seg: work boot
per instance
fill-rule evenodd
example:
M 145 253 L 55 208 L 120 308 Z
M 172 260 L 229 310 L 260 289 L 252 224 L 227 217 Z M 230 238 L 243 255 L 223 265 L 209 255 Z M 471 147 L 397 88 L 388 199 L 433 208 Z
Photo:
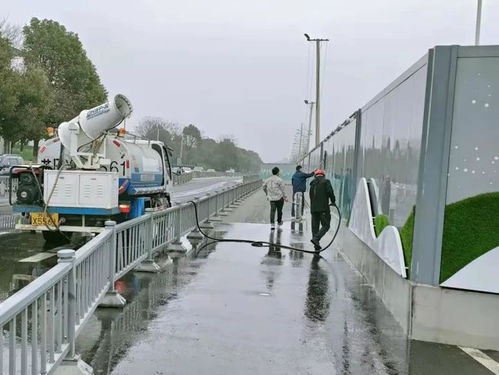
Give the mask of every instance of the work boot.
M 321 250 L 322 248 L 319 241 L 315 239 L 311 239 L 311 243 L 314 245 L 314 249 L 316 252 Z

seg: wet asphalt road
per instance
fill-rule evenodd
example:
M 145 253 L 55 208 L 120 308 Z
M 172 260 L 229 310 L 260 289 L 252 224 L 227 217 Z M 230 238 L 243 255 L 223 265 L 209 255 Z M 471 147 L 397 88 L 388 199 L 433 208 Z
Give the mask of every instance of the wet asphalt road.
M 444 374 L 492 374 L 457 347 L 408 341 L 400 329 L 370 286 L 334 251 L 328 251 L 324 260 L 300 252 L 220 243 L 175 259 L 169 271 L 157 274 L 130 273 L 115 285 L 129 303 L 122 309 L 98 309 L 78 338 L 77 350 L 85 361 L 92 365 L 96 374 L 319 374 Z M 31 274 L 38 271 L 28 265 L 18 265 L 17 260 L 45 250 L 41 235 L 23 233 L 0 236 L 0 249 L 2 253 L 0 288 L 3 293 L 8 293 L 8 284 L 15 273 Z M 290 233 L 288 222 L 281 233 L 271 234 L 268 224 L 220 224 L 218 236 L 251 238 L 308 247 L 307 238 Z M 248 197 L 241 208 L 230 213 L 225 220 L 261 222 L 266 221 L 266 203 L 262 203 L 261 192 Z M 493 358 L 499 359 L 498 352 L 486 352 Z M 284 217 L 290 216 L 287 204 Z
M 235 177 L 211 177 L 207 178 L 195 178 L 187 183 L 185 184 L 174 186 L 173 197 L 173 202 L 183 203 L 197 197 L 199 197 L 223 188 L 228 187 L 237 182 L 242 181 L 241 178 Z
M 330 254 L 326 260 L 306 254 L 225 243 L 220 243 L 191 283 L 181 294 L 157 310 L 157 316 L 114 370 L 113 374 L 193 374 L 201 371 L 206 374 L 336 374 L 405 373 L 407 341 L 370 289 L 336 254 Z M 229 227 L 227 236 L 263 239 L 290 243 L 288 230 L 271 235 L 267 224 L 236 224 Z
M 78 349 L 86 361 L 92 364 L 96 373 L 133 374 L 355 374 L 404 374 L 419 375 L 492 374 L 457 347 L 408 340 L 371 287 L 334 251 L 328 251 L 324 259 L 315 259 L 311 255 L 285 250 L 259 248 L 220 242 L 204 249 L 199 253 L 191 250 L 189 258 L 175 258 L 171 271 L 153 275 L 130 273 L 118 286 L 129 302 L 122 311 L 99 309 L 91 324 L 78 339 Z M 225 221 L 261 223 L 267 221 L 267 203 L 260 191 L 246 199 L 242 206 L 225 217 Z M 278 241 L 278 232 L 272 236 L 267 224 L 222 224 L 216 228 L 226 231 L 225 237 L 250 237 L 261 240 Z M 287 222 L 279 241 L 296 246 L 308 246 L 307 238 L 291 233 Z M 285 204 L 284 217 L 289 217 L 290 205 Z M 499 359 L 498 352 L 486 352 L 493 358 Z
M 457 347 L 408 341 L 373 290 L 335 251 L 328 251 L 324 259 L 297 252 L 275 248 L 261 248 L 229 243 L 219 243 L 187 258 L 176 258 L 170 271 L 154 275 L 132 273 L 118 283 L 118 288 L 129 302 L 123 311 L 100 309 L 78 340 L 78 350 L 94 368 L 96 374 L 315 374 L 445 374 L 491 374 Z M 219 228 L 227 232 L 224 237 L 244 237 L 300 246 L 300 238 L 285 227 L 281 233 L 271 234 L 267 224 L 222 224 Z

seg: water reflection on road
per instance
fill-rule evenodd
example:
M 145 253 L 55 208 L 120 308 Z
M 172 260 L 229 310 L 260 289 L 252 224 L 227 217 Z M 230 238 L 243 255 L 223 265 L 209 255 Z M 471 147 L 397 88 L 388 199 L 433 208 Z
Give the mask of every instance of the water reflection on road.
M 480 366 L 453 347 L 409 341 L 374 291 L 335 251 L 328 252 L 325 259 L 294 251 L 282 250 L 277 246 L 257 248 L 244 244 L 218 243 L 215 251 L 213 245 L 186 258 L 175 258 L 170 271 L 157 274 L 131 273 L 117 283 L 117 288 L 129 302 L 123 309 L 98 309 L 78 339 L 77 350 L 86 362 L 92 365 L 96 374 L 219 374 L 226 373 L 249 374 L 404 374 L 416 375 L 431 374 L 460 374 L 462 369 L 474 374 L 482 374 Z M 268 239 L 272 242 L 305 247 L 305 243 L 288 231 L 268 233 L 268 226 L 241 224 L 230 225 L 228 237 Z
M 180 291 L 190 283 L 208 255 L 215 248 L 214 244 L 206 246 L 206 242 L 198 243 L 200 250 L 192 249 L 187 258 L 180 256 L 172 256 L 173 265 L 165 271 L 157 274 L 134 272 L 129 273 L 122 279 L 116 282 L 116 289 L 128 301 L 123 309 L 116 309 L 102 308 L 97 310 L 87 326 L 77 340 L 77 351 L 87 363 L 91 364 L 96 374 L 108 374 L 126 353 L 128 348 L 139 340 L 151 321 L 157 317 L 157 309 L 171 300 L 176 298 Z
M 38 262 L 19 262 L 20 260 L 37 254 L 43 252 L 49 252 L 58 245 L 46 244 L 41 234 L 28 233 L 7 233 L 0 235 L 0 300 L 4 300 L 11 294 L 45 272 L 56 263 L 56 254 L 49 258 Z

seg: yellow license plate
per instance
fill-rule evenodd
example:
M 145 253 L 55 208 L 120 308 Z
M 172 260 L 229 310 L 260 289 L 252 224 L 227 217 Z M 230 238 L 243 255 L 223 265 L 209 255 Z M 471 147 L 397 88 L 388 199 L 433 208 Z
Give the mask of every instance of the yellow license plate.
M 58 225 L 59 218 L 59 214 L 57 213 L 51 213 L 49 218 L 49 214 L 43 213 L 31 213 L 31 224 L 35 226 L 47 226 L 54 227 Z

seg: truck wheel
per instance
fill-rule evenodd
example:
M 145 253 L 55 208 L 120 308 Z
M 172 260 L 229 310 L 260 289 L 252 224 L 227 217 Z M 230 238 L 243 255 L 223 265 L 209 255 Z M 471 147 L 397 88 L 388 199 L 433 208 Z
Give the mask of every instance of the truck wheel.
M 52 244 L 65 244 L 70 242 L 71 241 L 67 238 L 71 238 L 70 236 L 66 237 L 60 232 L 58 231 L 43 231 L 42 234 L 46 242 Z

